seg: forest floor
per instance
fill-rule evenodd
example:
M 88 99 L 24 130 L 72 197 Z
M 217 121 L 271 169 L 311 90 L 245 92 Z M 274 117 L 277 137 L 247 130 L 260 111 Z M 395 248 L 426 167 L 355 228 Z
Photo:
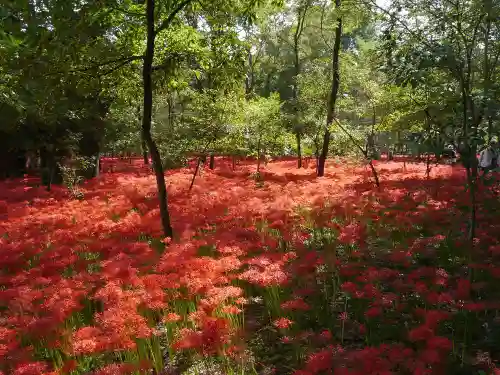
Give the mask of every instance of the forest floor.
M 382 186 L 374 188 L 369 168 L 341 160 L 329 161 L 324 178 L 316 178 L 313 163 L 298 171 L 295 160 L 273 162 L 262 168 L 260 179 L 255 178 L 255 163 L 244 162 L 233 171 L 229 162 L 218 159 L 215 170 L 204 169 L 189 192 L 193 167 L 167 172 L 170 211 L 175 235 L 173 239 L 162 238 L 154 175 L 139 162 L 103 160 L 104 174 L 81 185 L 77 200 L 70 197 L 66 188 L 56 187 L 48 193 L 33 178 L 0 182 L 0 370 L 7 374 L 122 374 L 153 370 L 155 374 L 330 374 L 500 374 L 496 368 L 500 355 L 500 225 L 496 181 L 489 178 L 479 189 L 478 228 L 473 244 L 466 240 L 469 198 L 462 167 L 433 166 L 428 179 L 424 163 L 375 162 Z

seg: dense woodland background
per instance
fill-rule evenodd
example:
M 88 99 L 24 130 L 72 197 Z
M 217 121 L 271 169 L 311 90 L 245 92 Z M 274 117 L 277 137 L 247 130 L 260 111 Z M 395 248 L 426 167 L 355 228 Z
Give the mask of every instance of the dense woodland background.
M 27 168 L 41 168 L 45 183 L 61 182 L 60 166 L 63 160 L 78 160 L 89 170 L 103 153 L 114 155 L 125 152 L 150 153 L 155 164 L 161 198 L 164 202 L 163 169 L 183 165 L 190 154 L 205 153 L 258 156 L 296 154 L 300 169 L 303 156 L 316 156 L 319 176 L 323 175 L 327 155 L 363 154 L 368 159 L 383 151 L 441 154 L 447 143 L 459 149 L 467 166 L 474 162 L 477 150 L 498 132 L 498 5 L 495 1 L 389 2 L 295 1 L 286 4 L 253 0 L 230 2 L 94 2 L 40 1 L 8 2 L 2 8 L 2 148 L 2 176 L 23 175 Z M 86 172 L 87 178 L 96 175 L 98 168 Z
M 474 249 L 485 229 L 478 222 L 485 219 L 484 192 L 496 184 L 478 175 L 476 155 L 500 133 L 500 2 L 495 0 L 284 0 L 77 0 L 4 0 L 0 4 L 0 177 L 9 181 L 26 175 L 39 177 L 48 192 L 61 183 L 70 189 L 73 198 L 85 200 L 78 186 L 97 177 L 111 159 L 138 154 L 155 175 L 156 204 L 163 237 L 177 239 L 169 212 L 168 173 L 190 166 L 189 191 L 203 168 L 214 169 L 228 161 L 230 170 L 245 167 L 252 159 L 257 166 L 251 178 L 263 185 L 268 162 L 272 160 L 293 160 L 293 168 L 309 171 L 311 163 L 321 185 L 329 164 L 347 174 L 333 157 L 365 165 L 378 195 L 390 194 L 390 172 L 377 160 L 405 156 L 422 167 L 426 178 L 414 180 L 414 186 L 425 189 L 450 147 L 457 151 L 460 159 L 453 170 L 463 171 L 463 180 L 447 183 L 464 189 L 451 199 L 466 222 L 459 230 L 463 247 Z M 451 373 L 436 364 L 419 369 L 401 366 L 385 372 L 360 371 L 365 374 L 411 373 L 416 374 Z M 453 348 L 455 371 L 471 363 L 465 346 Z M 63 368 L 62 350 L 41 356 L 54 359 L 53 371 Z M 95 370 L 105 362 L 95 361 L 71 370 L 83 373 Z M 331 365 L 314 370 L 297 370 L 295 374 L 330 373 Z M 167 371 L 155 358 L 148 357 L 158 375 Z M 441 341 L 428 346 L 427 353 L 449 347 Z M 8 341 L 0 335 L 0 353 L 9 354 Z M 31 369 L 16 370 L 18 375 L 45 373 Z M 305 363 L 306 354 L 297 355 L 297 366 Z M 442 232 L 452 242 L 452 228 Z M 468 344 L 474 340 L 460 330 Z M 80 327 L 91 323 L 86 321 L 70 326 Z M 274 326 L 288 328 L 286 320 Z M 291 240 L 280 238 L 281 247 Z M 280 373 L 291 373 L 291 369 L 281 368 Z M 491 326 L 491 318 L 480 321 Z

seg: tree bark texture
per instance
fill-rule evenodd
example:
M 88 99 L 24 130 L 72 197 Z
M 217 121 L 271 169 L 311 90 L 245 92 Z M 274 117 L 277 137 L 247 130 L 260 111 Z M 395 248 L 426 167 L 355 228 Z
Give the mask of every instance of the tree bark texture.
M 341 43 L 342 31 L 342 19 L 339 15 L 337 19 L 337 26 L 335 32 L 335 38 L 332 56 L 332 81 L 331 90 L 328 102 L 326 127 L 323 139 L 323 144 L 322 151 L 319 158 L 317 175 L 320 177 L 324 176 L 326 160 L 328 155 L 330 136 L 330 127 L 334 120 L 336 113 L 336 105 L 340 83 L 339 59 L 339 55 Z M 335 0 L 336 8 L 338 11 L 341 5 L 341 0 Z
M 146 11 L 147 21 L 147 42 L 143 65 L 143 104 L 142 135 L 150 151 L 157 185 L 160 213 L 163 232 L 166 237 L 172 237 L 173 234 L 167 202 L 167 191 L 163 167 L 160 154 L 156 144 L 151 134 L 152 113 L 153 99 L 152 74 L 152 70 L 155 42 L 155 4 L 154 0 L 147 0 L 147 7 Z

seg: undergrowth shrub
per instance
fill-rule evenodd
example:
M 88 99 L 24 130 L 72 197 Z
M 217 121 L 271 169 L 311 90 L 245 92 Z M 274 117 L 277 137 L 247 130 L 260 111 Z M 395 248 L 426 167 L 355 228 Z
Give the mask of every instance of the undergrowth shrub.
M 83 174 L 91 169 L 96 167 L 95 162 L 91 157 L 76 156 L 72 158 L 69 162 L 64 164 L 60 162 L 59 167 L 62 173 L 63 183 L 67 188 L 71 198 L 80 200 L 84 199 L 84 194 L 80 187 L 81 184 L 84 180 Z

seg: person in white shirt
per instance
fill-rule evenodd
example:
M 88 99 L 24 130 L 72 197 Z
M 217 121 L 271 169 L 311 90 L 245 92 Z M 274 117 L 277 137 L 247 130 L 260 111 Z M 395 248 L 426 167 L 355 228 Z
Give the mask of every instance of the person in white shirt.
M 498 157 L 497 144 L 495 141 L 491 141 L 488 147 L 482 150 L 479 156 L 479 166 L 481 170 L 485 173 L 498 167 Z

